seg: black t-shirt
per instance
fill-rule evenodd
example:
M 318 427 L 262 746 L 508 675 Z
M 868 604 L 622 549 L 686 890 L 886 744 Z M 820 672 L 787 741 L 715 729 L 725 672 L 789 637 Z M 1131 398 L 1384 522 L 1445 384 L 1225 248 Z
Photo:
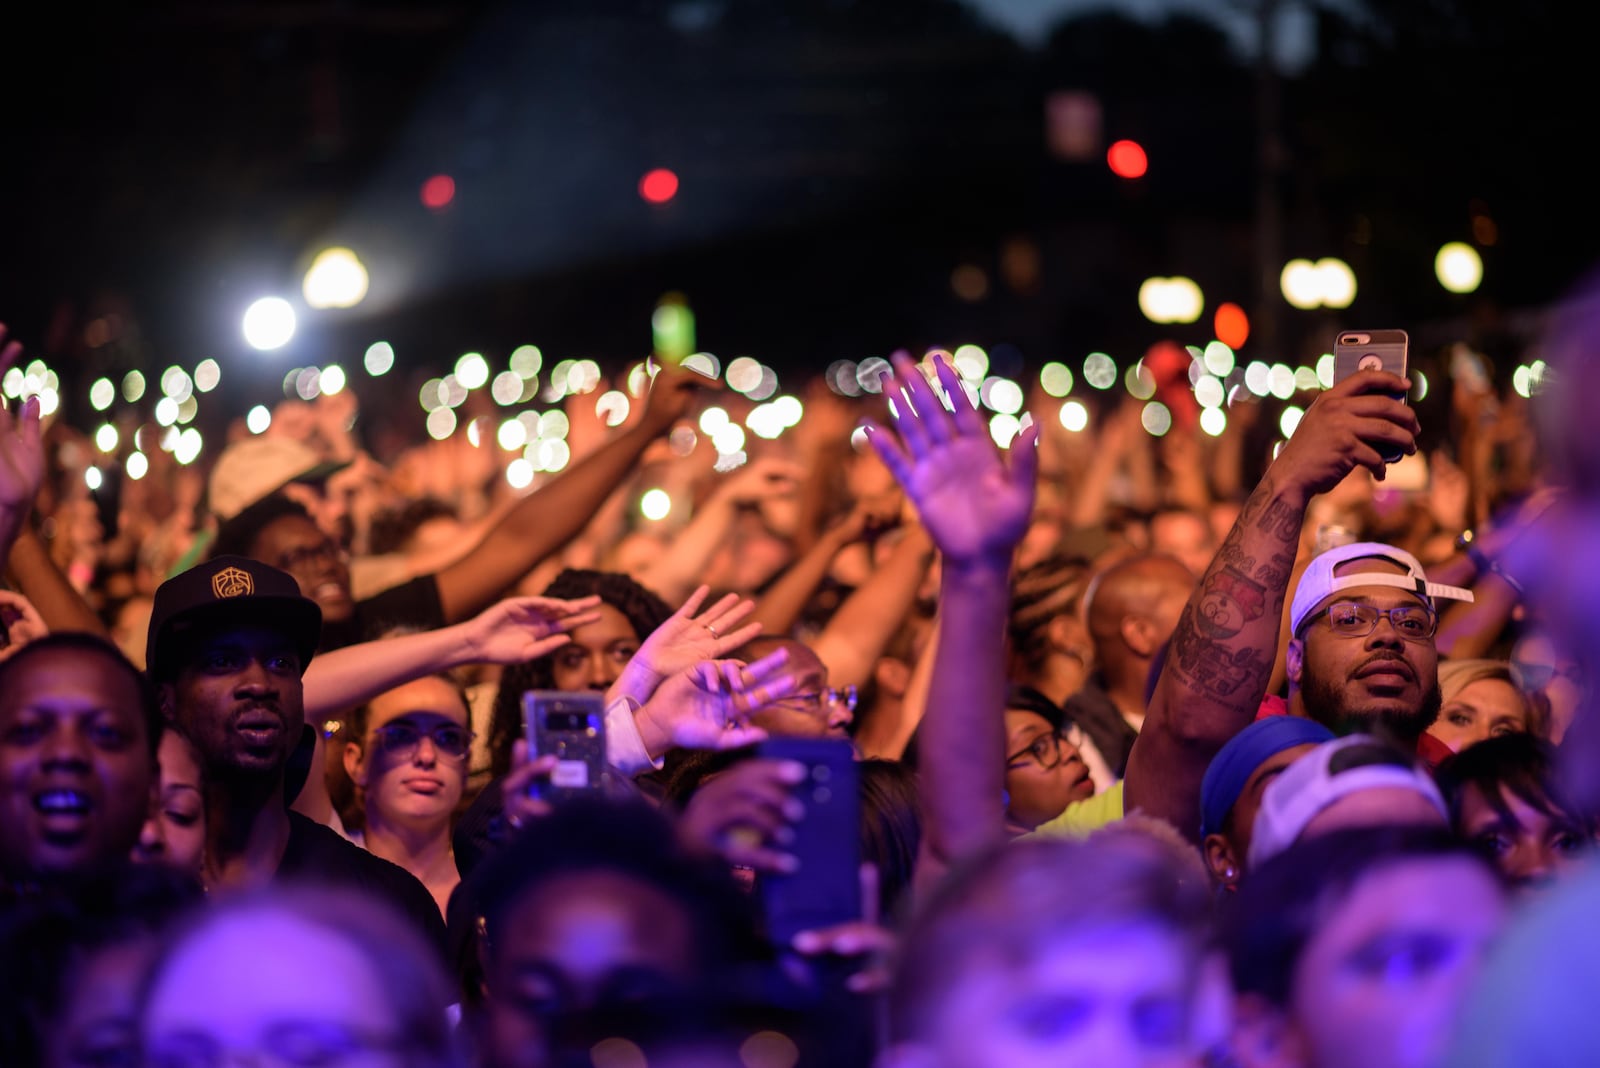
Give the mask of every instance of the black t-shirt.
M 1080 727 L 1104 758 L 1113 775 L 1120 779 L 1125 775 L 1127 764 L 1137 733 L 1122 716 L 1120 711 L 1096 678 L 1089 681 L 1062 706 L 1067 721 Z
M 437 579 L 435 575 L 429 573 L 357 602 L 351 619 L 336 623 L 323 622 L 319 650 L 327 651 L 379 638 L 385 632 L 400 625 L 421 630 L 434 630 L 446 625 Z
M 446 959 L 447 943 L 445 926 L 436 902 L 422 883 L 406 870 L 353 844 L 329 828 L 291 810 L 289 841 L 277 873 L 281 877 L 310 881 L 321 881 L 350 888 L 384 902 L 413 923 L 429 944 L 436 947 L 441 961 Z

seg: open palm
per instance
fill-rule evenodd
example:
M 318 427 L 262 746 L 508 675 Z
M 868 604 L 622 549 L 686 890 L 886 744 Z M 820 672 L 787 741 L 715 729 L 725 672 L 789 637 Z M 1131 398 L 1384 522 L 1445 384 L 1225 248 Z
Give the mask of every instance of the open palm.
M 0 508 L 10 513 L 14 523 L 18 523 L 32 508 L 44 474 L 44 452 L 41 438 L 40 405 L 38 397 L 30 397 L 22 403 L 16 415 L 0 406 Z M 0 323 L 0 372 L 4 372 L 20 358 L 22 350 L 21 344 L 11 339 L 5 326 Z
M 709 586 L 701 586 L 666 620 L 647 637 L 633 658 L 660 680 L 679 673 L 702 662 L 726 656 L 760 634 L 760 623 L 739 624 L 755 610 L 755 603 L 733 594 L 726 595 L 704 611 L 700 610 L 710 591 Z
M 963 560 L 999 555 L 1007 557 L 1026 531 L 1030 520 L 1035 492 L 1037 428 L 1031 425 L 1016 437 L 1008 458 L 994 445 L 984 421 L 970 401 L 955 370 L 942 359 L 935 361 L 936 372 L 954 410 L 950 412 L 908 356 L 895 356 L 895 373 L 885 380 L 884 393 L 893 399 L 897 434 L 869 423 L 869 440 L 907 494 L 940 551 L 948 558 Z

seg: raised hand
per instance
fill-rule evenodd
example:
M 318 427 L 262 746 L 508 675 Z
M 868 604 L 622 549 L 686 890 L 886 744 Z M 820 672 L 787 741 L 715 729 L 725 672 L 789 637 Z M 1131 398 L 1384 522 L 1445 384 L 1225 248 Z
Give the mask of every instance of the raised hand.
M 571 641 L 569 631 L 601 618 L 597 610 L 601 598 L 593 596 L 572 601 L 534 596 L 524 596 L 502 600 L 484 611 L 465 625 L 467 632 L 465 637 L 474 662 L 506 664 L 519 663 L 546 655 Z
M 30 642 L 47 634 L 49 629 L 31 602 L 21 594 L 10 590 L 0 589 L 0 619 L 5 623 L 5 644 L 0 647 L 0 662 L 9 658 Z
M 512 828 L 519 829 L 530 820 L 548 815 L 554 810 L 549 802 L 532 796 L 532 787 L 537 782 L 547 780 L 559 764 L 559 757 L 554 754 L 546 754 L 529 759 L 526 739 L 517 739 L 512 744 L 512 767 L 501 784 L 505 816 Z
M 767 873 L 789 873 L 798 869 L 798 859 L 782 850 L 782 845 L 793 837 L 789 826 L 803 815 L 803 806 L 791 791 L 807 777 L 807 767 L 795 761 L 752 758 L 738 763 L 704 782 L 691 798 L 678 822 L 679 833 L 692 848 L 722 857 L 729 864 Z
M 15 415 L 8 409 L 0 406 L 0 510 L 9 513 L 5 518 L 16 529 L 31 509 L 44 476 L 44 452 L 42 444 L 40 403 L 36 395 L 25 400 Z M 18 362 L 23 350 L 20 343 L 11 338 L 5 325 L 0 323 L 0 374 Z
M 753 460 L 722 479 L 714 491 L 714 497 L 735 505 L 753 505 L 772 499 L 793 496 L 805 471 L 798 463 L 774 457 Z
M 766 732 L 748 722 L 751 714 L 794 693 L 799 685 L 794 676 L 784 672 L 789 656 L 783 648 L 747 665 L 733 660 L 705 661 L 666 680 L 640 709 L 634 718 L 647 750 L 657 756 L 671 748 L 725 750 L 744 746 L 766 739 Z
M 658 685 L 668 677 L 688 670 L 701 662 L 725 657 L 761 633 L 761 623 L 739 624 L 755 609 L 755 603 L 733 594 L 726 595 L 705 611 L 699 610 L 709 594 L 709 587 L 702 585 L 674 613 L 646 638 L 622 674 L 608 699 L 614 699 L 625 694 L 644 704 Z
M 884 394 L 891 398 L 898 437 L 874 422 L 866 425 L 871 444 L 912 501 L 923 523 L 946 559 L 956 562 L 1003 558 L 1006 562 L 1029 525 L 1035 492 L 1037 425 L 1031 425 L 1016 435 L 1007 460 L 991 440 L 986 422 L 973 406 L 955 370 L 943 358 L 935 361 L 936 373 L 954 411 L 949 411 L 910 359 L 902 353 L 894 357 L 895 373 L 885 379 Z
M 1381 482 L 1388 466 L 1382 454 L 1397 449 L 1407 454 L 1416 452 L 1415 436 L 1421 430 L 1412 408 L 1394 397 L 1405 393 L 1411 383 L 1385 371 L 1368 370 L 1353 375 L 1317 396 L 1269 470 L 1269 477 L 1278 480 L 1286 478 L 1307 498 L 1331 489 L 1357 467 L 1365 467 Z
M 665 433 L 687 415 L 689 409 L 700 390 L 721 390 L 720 381 L 679 365 L 662 361 L 655 361 L 659 369 L 652 380 L 646 402 L 642 425 L 653 434 Z

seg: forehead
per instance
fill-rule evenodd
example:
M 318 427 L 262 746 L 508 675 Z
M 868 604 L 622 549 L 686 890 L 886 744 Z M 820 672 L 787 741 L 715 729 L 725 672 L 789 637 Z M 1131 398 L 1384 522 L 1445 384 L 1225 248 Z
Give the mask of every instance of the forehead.
M 443 718 L 464 726 L 467 720 L 467 711 L 459 691 L 447 681 L 437 678 L 425 678 L 400 686 L 374 698 L 369 706 L 369 726 L 373 729 L 402 716 Z
M 256 548 L 278 550 L 299 545 L 319 544 L 327 540 L 326 535 L 310 520 L 305 517 L 296 515 L 285 515 L 272 520 L 260 529 L 255 538 Z
M 149 1027 L 155 1032 L 184 1028 L 254 1040 L 261 1025 L 281 1020 L 336 1020 L 368 1026 L 385 1001 L 372 963 L 348 940 L 327 929 L 286 914 L 254 911 L 231 916 L 190 937 L 176 950 L 153 984 L 146 1012 Z M 317 976 L 338 977 L 338 981 L 315 982 Z M 251 962 L 247 969 L 237 966 L 243 960 Z
M 0 708 L 13 708 L 45 700 L 97 706 L 126 712 L 136 716 L 142 713 L 139 687 L 128 671 L 105 654 L 88 649 L 56 648 L 33 653 L 11 666 L 4 676 L 4 685 L 0 687 Z
M 639 637 L 628 617 L 613 605 L 602 603 L 592 610 L 599 614 L 598 620 L 582 625 L 571 632 L 574 643 L 586 645 L 605 644 L 623 640 L 638 641 Z

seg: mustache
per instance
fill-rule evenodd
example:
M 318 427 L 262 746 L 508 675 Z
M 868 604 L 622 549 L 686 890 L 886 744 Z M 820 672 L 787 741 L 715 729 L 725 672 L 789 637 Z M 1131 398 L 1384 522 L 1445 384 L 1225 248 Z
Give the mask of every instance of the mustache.
M 259 713 L 265 713 L 276 719 L 282 721 L 284 717 L 281 706 L 276 698 L 257 698 L 243 704 L 236 706 L 231 716 L 231 722 L 236 724 L 246 718 Z
M 1407 676 L 1414 679 L 1417 673 L 1402 655 L 1391 652 L 1379 652 L 1364 661 L 1356 671 L 1357 677 L 1363 675 L 1370 669 L 1377 665 L 1393 665 L 1397 667 Z

